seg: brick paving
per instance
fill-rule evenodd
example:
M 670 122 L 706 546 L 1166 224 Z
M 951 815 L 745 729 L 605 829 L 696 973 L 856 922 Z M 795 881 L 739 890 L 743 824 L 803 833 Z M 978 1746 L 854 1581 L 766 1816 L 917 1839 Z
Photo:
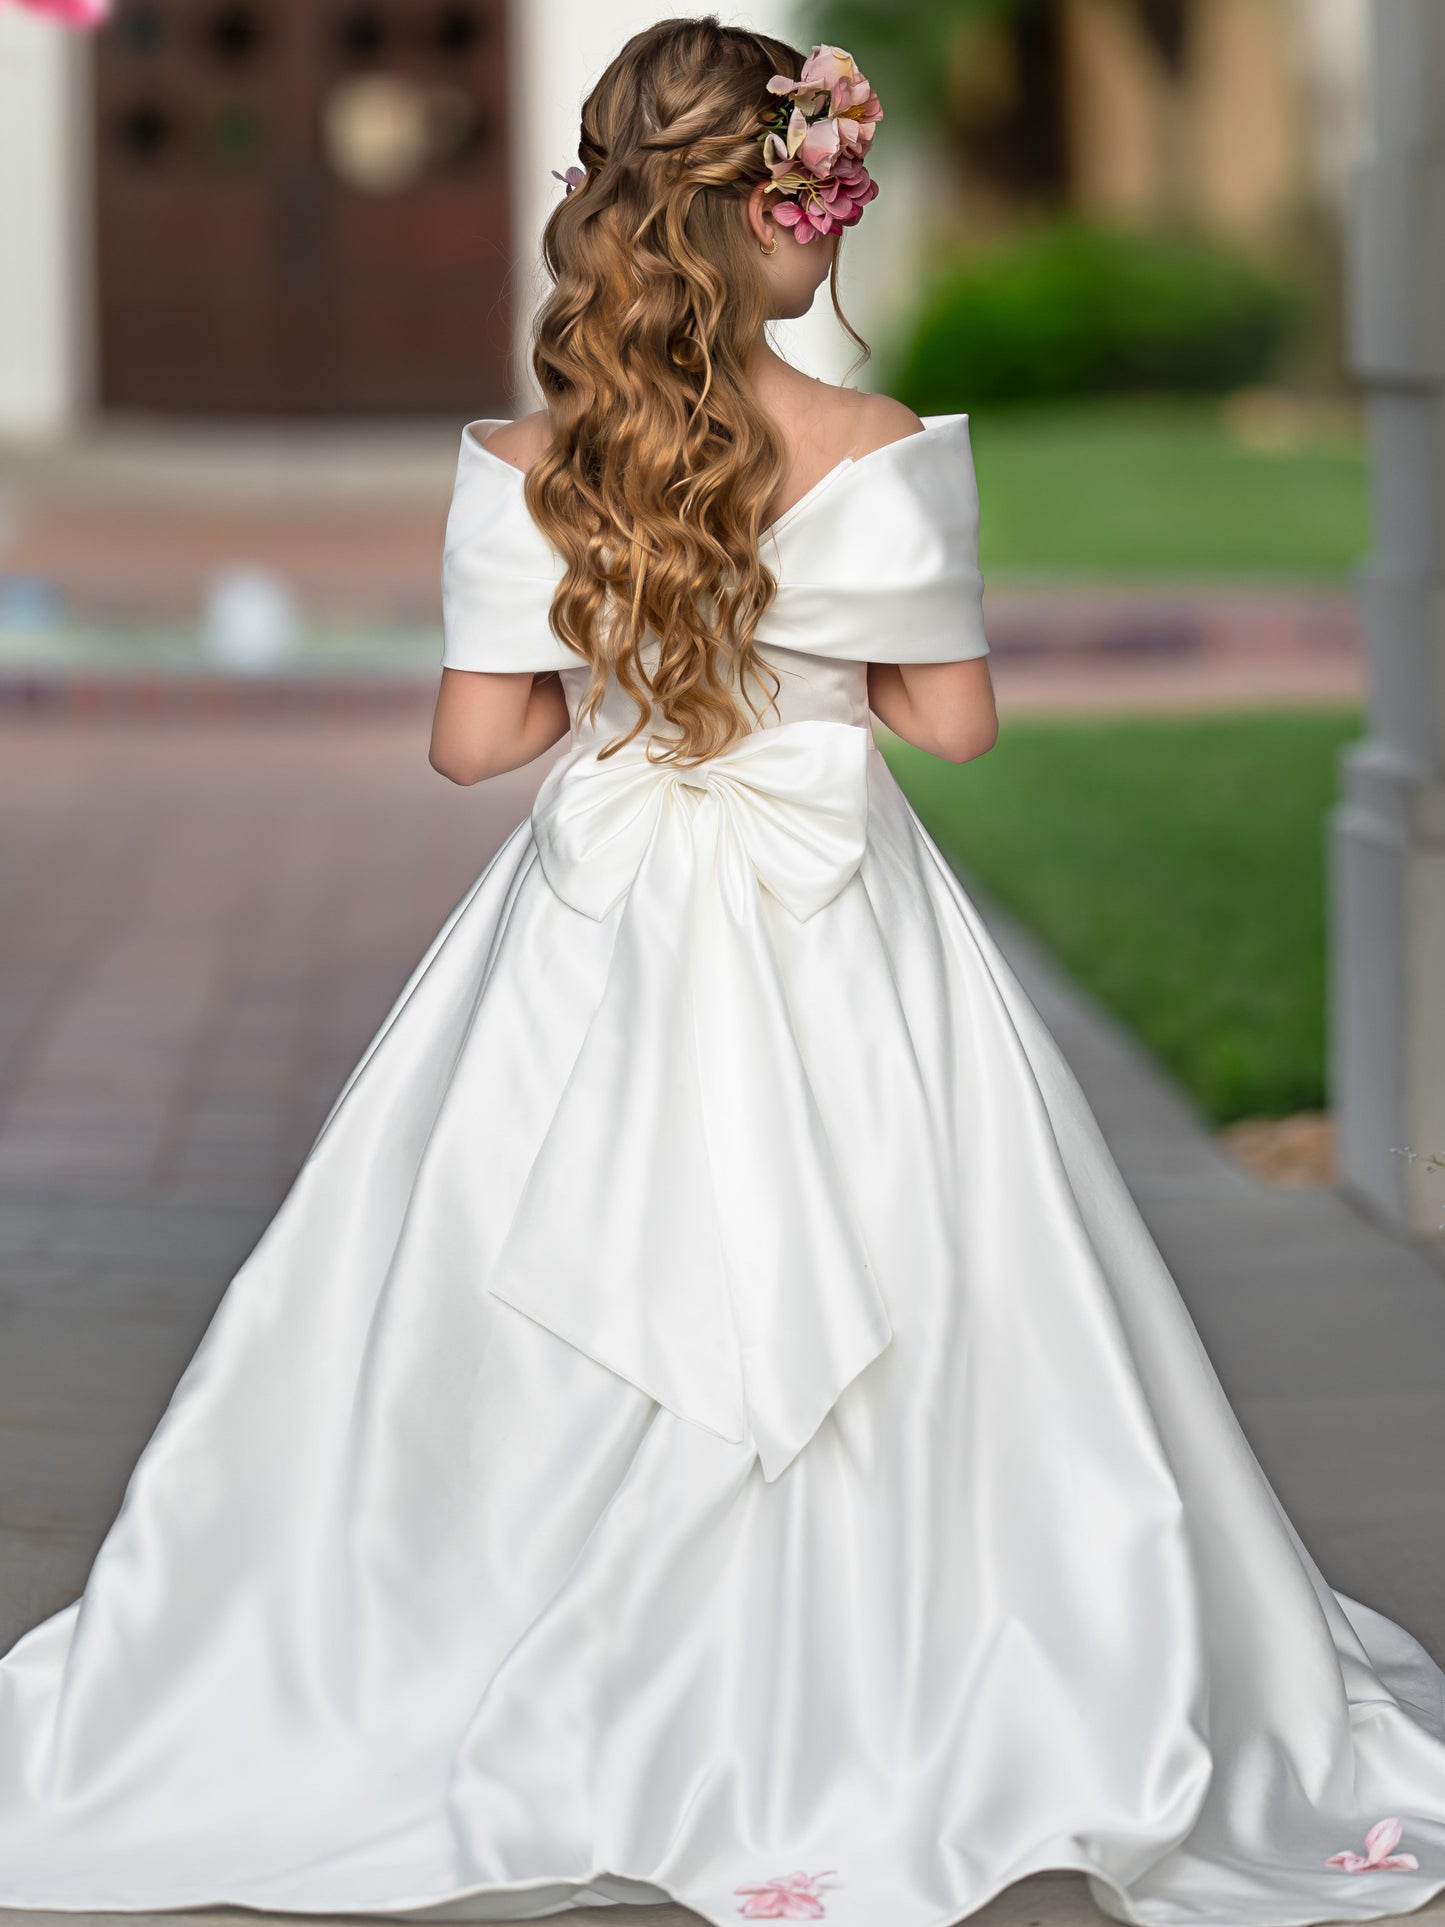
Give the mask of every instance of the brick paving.
M 465 794 L 439 780 L 425 762 L 425 718 L 418 713 L 380 723 L 244 725 L 9 727 L 0 736 L 0 812 L 13 827 L 0 855 L 7 969 L 0 1015 L 0 1189 L 34 1185 L 163 1199 L 202 1195 L 268 1197 L 301 1156 L 347 1069 L 427 938 L 523 809 L 527 779 Z

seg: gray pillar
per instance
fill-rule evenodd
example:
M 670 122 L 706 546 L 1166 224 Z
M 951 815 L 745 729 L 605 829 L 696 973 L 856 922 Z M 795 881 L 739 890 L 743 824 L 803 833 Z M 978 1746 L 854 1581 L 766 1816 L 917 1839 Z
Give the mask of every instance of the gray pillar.
M 1344 758 L 1342 796 L 1331 825 L 1332 895 L 1331 1080 L 1343 1185 L 1375 1211 L 1401 1227 L 1433 1234 L 1445 1218 L 1445 1180 L 1425 1168 L 1429 1154 L 1445 1155 L 1445 7 L 1440 0 L 1371 0 L 1372 105 L 1366 148 L 1354 176 L 1348 287 L 1352 360 L 1368 401 L 1375 536 L 1357 591 L 1367 658 L 1368 735 Z

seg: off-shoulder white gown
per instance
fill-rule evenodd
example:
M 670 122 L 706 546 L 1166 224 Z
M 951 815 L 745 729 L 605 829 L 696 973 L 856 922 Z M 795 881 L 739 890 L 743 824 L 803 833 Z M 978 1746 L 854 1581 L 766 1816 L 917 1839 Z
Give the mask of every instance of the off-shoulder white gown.
M 1445 1677 L 1404 1630 L 1327 1586 L 1277 1503 L 1067 1066 L 870 741 L 865 663 L 950 660 L 984 653 L 967 420 L 945 417 L 827 476 L 766 538 L 781 585 L 760 637 L 781 682 L 776 713 L 738 747 L 695 771 L 594 752 L 634 712 L 616 695 L 548 778 L 535 808 L 449 919 L 345 1089 L 282 1208 L 226 1296 L 138 1465 L 81 1599 L 30 1631 L 0 1664 L 0 1905 L 95 1911 L 214 1906 L 501 1919 L 672 1896 L 710 1921 L 819 1916 L 842 1927 L 943 1927 L 1035 1870 L 1083 1869 L 1099 1906 L 1122 1921 L 1263 1926 L 1406 1912 L 1445 1886 Z M 482 425 L 464 438 L 446 559 L 446 661 L 464 669 L 560 669 L 574 708 L 587 678 L 546 625 L 558 565 Z M 1349 1872 L 1327 1860 L 1393 1816 L 1419 1866 Z

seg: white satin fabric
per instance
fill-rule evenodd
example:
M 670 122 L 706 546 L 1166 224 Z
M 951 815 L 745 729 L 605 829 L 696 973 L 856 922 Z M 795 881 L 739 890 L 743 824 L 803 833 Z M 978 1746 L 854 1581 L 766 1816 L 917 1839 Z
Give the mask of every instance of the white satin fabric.
M 966 415 L 924 417 L 926 430 L 835 465 L 767 530 L 761 551 L 779 586 L 756 634 L 767 647 L 854 663 L 956 661 L 986 653 L 977 547 L 979 507 Z M 443 593 L 447 665 L 468 670 L 539 671 L 576 667 L 577 658 L 548 628 L 544 613 L 563 566 L 526 510 L 521 472 L 485 446 L 498 421 L 484 418 L 464 429 L 445 543 Z
M 613 1901 L 677 1899 L 720 1927 L 741 1918 L 742 1888 L 825 1870 L 822 1917 L 844 1927 L 945 1927 L 1032 1871 L 1082 1869 L 1100 1906 L 1121 1921 L 1261 1927 L 1406 1912 L 1445 1886 L 1445 1678 L 1404 1630 L 1328 1588 L 1259 1469 L 1073 1076 L 867 736 L 863 664 L 777 653 L 788 706 L 705 770 L 674 771 L 636 750 L 599 763 L 597 730 L 583 730 L 523 824 L 448 921 L 345 1089 L 283 1207 L 230 1289 L 137 1468 L 81 1599 L 31 1631 L 0 1664 L 0 1905 L 93 1911 L 215 1906 L 511 1920 Z M 1392 1814 L 1419 1869 L 1348 1874 L 1325 1863 Z

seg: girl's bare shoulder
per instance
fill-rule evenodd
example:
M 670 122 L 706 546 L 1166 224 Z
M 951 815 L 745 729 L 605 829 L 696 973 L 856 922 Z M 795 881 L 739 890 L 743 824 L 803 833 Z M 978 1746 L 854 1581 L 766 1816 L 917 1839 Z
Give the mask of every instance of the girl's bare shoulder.
M 855 392 L 856 411 L 854 418 L 855 436 L 854 455 L 861 455 L 924 430 L 925 424 L 911 408 L 887 395 Z
M 805 437 L 814 447 L 826 449 L 834 459 L 857 458 L 924 429 L 925 424 L 911 408 L 889 396 L 812 381 L 806 400 L 807 411 Z
M 539 409 L 527 415 L 503 424 L 492 432 L 487 440 L 487 449 L 520 470 L 527 471 L 545 453 L 551 442 L 552 430 L 547 409 Z

